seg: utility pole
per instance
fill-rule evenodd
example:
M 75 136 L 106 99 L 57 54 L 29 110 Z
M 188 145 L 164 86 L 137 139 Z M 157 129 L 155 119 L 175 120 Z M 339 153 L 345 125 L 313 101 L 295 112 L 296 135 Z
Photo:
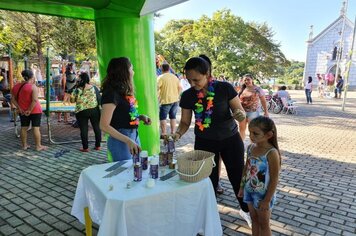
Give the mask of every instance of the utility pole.
M 349 60 L 347 64 L 347 69 L 345 75 L 344 84 L 345 90 L 344 90 L 342 106 L 342 111 L 346 110 L 345 109 L 345 104 L 347 96 L 348 85 L 349 77 L 350 68 L 352 64 L 352 59 L 353 55 L 354 45 L 356 30 L 356 18 L 355 16 L 354 27 L 352 41 L 351 48 L 349 54 Z
M 346 15 L 348 3 L 348 0 L 347 0 L 343 2 L 343 6 L 340 12 L 343 18 L 343 20 L 341 32 L 340 41 L 339 46 L 337 52 L 337 59 L 335 76 L 334 81 L 334 85 L 336 88 L 337 80 L 339 75 L 340 59 L 341 61 L 342 52 L 343 48 L 344 34 L 346 19 Z

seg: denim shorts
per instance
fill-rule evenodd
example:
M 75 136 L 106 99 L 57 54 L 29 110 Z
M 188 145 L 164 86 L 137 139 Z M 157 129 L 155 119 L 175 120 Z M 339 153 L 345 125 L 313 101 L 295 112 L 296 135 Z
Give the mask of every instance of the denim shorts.
M 259 202 L 264 199 L 265 195 L 266 194 L 257 193 L 259 192 L 254 193 L 250 193 L 245 190 L 244 191 L 243 201 L 246 203 L 252 203 L 255 209 L 258 210 L 259 208 Z M 270 203 L 270 209 L 272 209 L 275 203 L 276 199 L 276 195 L 274 195 Z
M 253 119 L 258 117 L 259 115 L 260 117 L 260 112 L 259 111 L 256 111 L 252 112 L 246 112 L 246 118 L 250 121 Z
M 176 115 L 178 108 L 178 102 L 175 102 L 175 103 L 160 105 L 160 107 L 159 116 L 160 120 L 166 120 L 168 113 L 169 115 L 169 119 L 176 119 Z
M 112 161 L 117 161 L 128 160 L 132 158 L 132 155 L 126 143 L 123 142 L 109 136 L 108 140 L 107 141 L 107 145 L 108 151 L 110 151 L 112 157 Z M 140 140 L 138 134 L 138 130 L 136 129 L 127 129 L 121 128 L 117 130 L 117 131 L 133 140 L 139 145 L 140 145 Z

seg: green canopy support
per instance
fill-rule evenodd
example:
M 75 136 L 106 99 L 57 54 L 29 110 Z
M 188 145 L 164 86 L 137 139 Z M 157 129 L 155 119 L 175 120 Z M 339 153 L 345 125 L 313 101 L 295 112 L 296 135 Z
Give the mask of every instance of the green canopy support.
M 49 52 L 49 48 L 47 48 L 46 61 L 46 111 L 45 113 L 48 119 L 50 115 L 49 109 L 50 111 L 50 67 Z
M 109 14 L 100 10 L 95 12 L 96 17 L 95 21 L 97 45 L 98 61 L 100 74 L 102 79 L 106 74 L 107 66 L 111 58 L 124 56 L 129 57 L 133 65 L 134 73 L 134 82 L 139 108 L 139 113 L 148 115 L 153 120 L 150 126 L 139 125 L 139 132 L 143 150 L 148 150 L 150 155 L 159 153 L 159 125 L 157 93 L 155 70 L 155 58 L 153 26 L 153 15 L 149 15 L 142 17 L 137 16 L 125 17 L 105 17 Z

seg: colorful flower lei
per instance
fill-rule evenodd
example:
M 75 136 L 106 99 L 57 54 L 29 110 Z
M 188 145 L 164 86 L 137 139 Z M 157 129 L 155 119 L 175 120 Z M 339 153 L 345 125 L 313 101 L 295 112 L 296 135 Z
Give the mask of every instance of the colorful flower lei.
M 208 81 L 208 89 L 206 97 L 207 103 L 207 105 L 204 113 L 203 110 L 204 112 L 203 102 L 204 94 L 202 90 L 198 91 L 197 94 L 198 101 L 195 104 L 195 114 L 196 122 L 195 122 L 199 129 L 199 130 L 204 131 L 204 129 L 209 128 L 211 123 L 211 116 L 213 111 L 212 109 L 214 105 L 213 106 L 214 95 L 215 97 L 214 89 L 214 85 L 215 81 L 214 80 L 210 78 Z
M 130 107 L 129 111 L 130 119 L 130 125 L 139 125 L 139 116 L 137 108 L 138 110 L 138 105 L 137 101 L 135 97 L 131 95 L 132 96 L 126 96 L 126 98 L 129 103 Z

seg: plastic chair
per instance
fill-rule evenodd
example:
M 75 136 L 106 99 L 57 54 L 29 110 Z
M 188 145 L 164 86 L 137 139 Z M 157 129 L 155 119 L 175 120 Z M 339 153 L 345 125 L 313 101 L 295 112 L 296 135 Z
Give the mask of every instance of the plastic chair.
M 289 104 L 287 100 L 287 98 L 283 97 L 281 99 L 283 106 L 283 107 L 282 111 L 286 114 L 297 114 L 297 107 L 299 107 L 292 104 Z

